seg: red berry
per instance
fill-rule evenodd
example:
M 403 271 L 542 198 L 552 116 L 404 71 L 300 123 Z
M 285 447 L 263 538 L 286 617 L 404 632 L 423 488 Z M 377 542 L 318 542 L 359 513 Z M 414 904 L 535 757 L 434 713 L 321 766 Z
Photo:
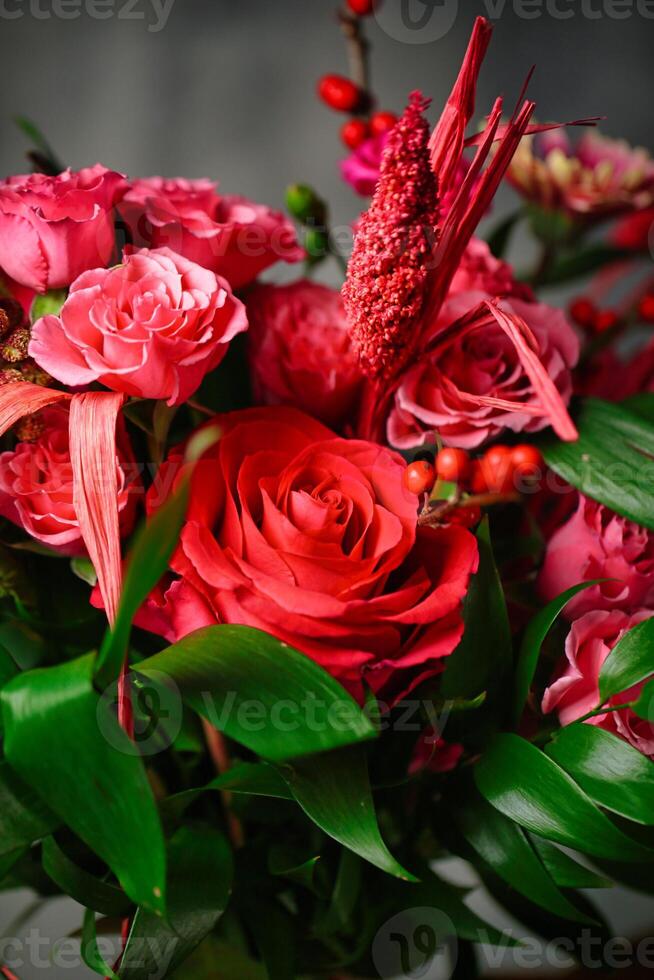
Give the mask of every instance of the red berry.
M 342 141 L 348 148 L 354 150 L 364 142 L 369 135 L 369 128 L 367 123 L 361 119 L 351 119 L 345 123 L 341 128 L 340 133 Z
M 455 448 L 444 448 L 438 454 L 436 458 L 436 472 L 439 478 L 446 481 L 456 483 L 463 482 L 468 476 L 470 472 L 470 460 L 468 455 L 463 449 Z
M 639 315 L 642 320 L 648 323 L 654 323 L 654 294 L 649 294 L 642 298 L 639 304 Z
M 351 11 L 358 16 L 370 16 L 379 5 L 380 0 L 346 0 Z
M 481 509 L 478 505 L 469 505 L 456 508 L 447 514 L 447 519 L 449 523 L 469 528 L 476 526 L 481 519 L 482 514 Z
M 318 93 L 323 102 L 331 108 L 337 111 L 350 112 L 354 111 L 362 101 L 363 91 L 347 77 L 332 74 L 322 76 L 318 84 Z
M 584 297 L 580 297 L 572 302 L 569 309 L 570 314 L 575 323 L 581 327 L 590 328 L 594 327 L 595 320 L 598 311 L 594 303 L 590 300 Z
M 610 310 L 606 310 L 597 313 L 593 324 L 595 332 L 601 333 L 614 328 L 620 323 L 620 316 L 614 311 Z
M 490 448 L 485 454 L 480 463 L 480 483 L 482 479 L 486 489 L 492 493 L 505 493 L 514 490 L 513 484 L 514 470 L 509 447 L 502 445 L 497 445 Z
M 403 479 L 404 485 L 409 492 L 419 495 L 423 493 L 431 491 L 435 482 L 435 473 L 433 465 L 425 460 L 417 460 L 407 465 L 403 475 Z
M 398 117 L 394 113 L 387 111 L 380 111 L 373 114 L 370 120 L 370 130 L 373 135 L 379 135 L 389 131 L 396 125 Z
M 522 473 L 525 472 L 533 473 L 534 468 L 540 468 L 543 464 L 543 460 L 542 455 L 536 447 L 528 444 L 521 444 L 514 447 L 511 452 L 511 462 L 516 472 Z

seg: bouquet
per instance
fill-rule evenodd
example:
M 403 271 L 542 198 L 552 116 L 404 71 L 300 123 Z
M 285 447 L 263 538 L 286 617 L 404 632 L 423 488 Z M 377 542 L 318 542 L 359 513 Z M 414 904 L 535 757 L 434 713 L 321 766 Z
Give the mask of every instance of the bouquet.
M 320 99 L 345 118 L 343 176 L 363 198 L 341 289 L 314 278 L 339 259 L 325 201 L 306 183 L 288 187 L 288 216 L 245 198 L 221 194 L 210 180 L 130 178 L 101 166 L 67 170 L 26 120 L 35 172 L 0 182 L 0 514 L 0 886 L 71 897 L 84 908 L 75 941 L 85 964 L 99 976 L 129 979 L 475 976 L 481 946 L 518 950 L 538 935 L 582 961 L 589 942 L 609 966 L 611 931 L 587 891 L 617 883 L 654 893 L 654 340 L 654 290 L 647 258 L 654 208 L 654 164 L 645 152 L 599 135 L 593 118 L 568 124 L 539 122 L 528 98 L 511 113 L 499 98 L 476 127 L 475 88 L 492 30 L 479 18 L 450 96 L 434 126 L 428 98 L 413 91 L 399 115 L 377 108 L 367 78 L 365 21 L 375 4 L 350 0 L 338 16 L 352 55 L 352 76 L 326 75 L 318 85 Z M 520 205 L 483 240 L 477 230 L 504 179 L 516 190 Z M 530 231 L 540 255 L 533 269 L 514 269 L 503 257 L 517 226 Z M 481 884 L 521 927 L 501 929 L 474 910 L 469 894 Z M 0 975 L 19 978 L 26 952 L 18 940 L 2 946 Z M 560 283 L 573 288 L 569 309 L 552 307 L 540 292 Z M 464 861 L 475 885 L 461 886 L 446 869 L 452 856 Z M 290 283 L 276 285 L 267 270 L 280 261 L 295 265 Z

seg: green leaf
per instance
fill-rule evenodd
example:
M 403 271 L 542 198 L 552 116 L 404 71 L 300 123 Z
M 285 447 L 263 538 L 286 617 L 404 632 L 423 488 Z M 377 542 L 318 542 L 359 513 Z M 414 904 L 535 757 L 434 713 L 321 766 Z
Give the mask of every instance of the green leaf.
M 295 980 L 297 975 L 295 969 L 295 940 L 292 917 L 276 900 L 261 901 L 251 894 L 246 901 L 246 918 L 257 948 L 266 968 L 268 980 Z
M 479 551 L 479 569 L 472 579 L 463 606 L 464 634 L 459 645 L 446 661 L 441 687 L 442 698 L 454 700 L 471 700 L 486 692 L 486 702 L 481 710 L 493 725 L 503 710 L 513 658 L 511 635 L 503 587 L 494 561 L 488 523 L 486 518 L 477 532 Z
M 85 557 L 77 557 L 71 559 L 70 565 L 73 573 L 80 579 L 92 587 L 97 584 L 97 574 L 93 565 L 89 558 Z
M 268 870 L 272 876 L 285 878 L 303 886 L 317 893 L 317 873 L 321 863 L 321 855 L 315 855 L 305 860 L 297 861 L 285 846 L 281 845 L 273 845 L 268 857 Z
M 154 976 L 166 976 L 184 961 L 215 926 L 227 905 L 232 886 L 233 868 L 232 855 L 226 840 L 218 830 L 202 826 L 187 826 L 180 829 L 170 841 L 168 855 L 168 900 L 167 922 L 143 909 L 139 909 L 132 924 L 119 970 L 120 980 L 149 980 Z
M 644 683 L 636 701 L 632 703 L 632 709 L 637 716 L 651 723 L 654 722 L 654 678 Z
M 612 649 L 602 665 L 599 676 L 600 703 L 604 704 L 611 697 L 627 690 L 654 673 L 654 616 L 636 625 L 625 634 Z
M 632 413 L 642 418 L 650 423 L 654 426 L 654 393 L 648 392 L 644 392 L 629 397 L 621 402 L 622 406 Z
M 638 524 L 654 530 L 654 507 L 652 503 L 652 486 L 654 482 L 654 425 L 621 406 L 596 399 L 586 399 L 575 421 L 579 430 L 579 439 L 575 442 L 561 442 L 551 437 L 541 445 L 546 463 L 560 476 L 582 492 Z
M 292 800 L 293 796 L 284 780 L 276 769 L 266 763 L 243 763 L 234 766 L 204 786 L 174 794 L 162 801 L 161 806 L 162 815 L 166 821 L 179 820 L 187 808 L 205 792 L 219 792 L 226 791 L 248 795 L 264 796 Z
M 62 172 L 65 168 L 52 149 L 49 143 L 38 126 L 29 118 L 21 116 L 16 116 L 13 121 L 33 145 L 37 154 L 29 154 L 42 172 L 52 175 L 56 175 Z
M 59 820 L 50 810 L 42 798 L 21 780 L 13 771 L 7 762 L 0 761 L 0 856 L 47 836 L 59 825 Z
M 370 863 L 392 875 L 408 881 L 417 880 L 400 865 L 390 853 L 381 837 L 377 821 L 368 774 L 365 750 L 363 746 L 355 746 L 323 754 L 309 759 L 299 760 L 281 770 L 290 787 L 294 797 L 309 818 L 331 837 Z
M 81 940 L 81 955 L 84 962 L 92 971 L 109 980 L 117 980 L 116 974 L 103 958 L 98 947 L 95 913 L 92 909 L 86 909 L 84 915 Z
M 33 299 L 30 310 L 30 320 L 33 325 L 39 319 L 47 315 L 58 315 L 67 297 L 67 289 L 54 289 L 40 295 L 38 293 Z
M 556 846 L 534 834 L 528 834 L 530 839 L 542 862 L 556 884 L 562 888 L 583 889 L 612 887 L 613 882 L 607 878 L 599 876 L 594 872 L 580 864 L 567 854 Z
M 548 603 L 530 622 L 525 631 L 517 661 L 514 684 L 514 699 L 513 722 L 515 726 L 519 723 L 535 673 L 543 642 L 558 616 L 570 599 L 579 592 L 602 580 L 594 580 L 581 583 L 567 590 Z
M 634 252 L 608 245 L 599 244 L 590 246 L 584 249 L 578 248 L 572 251 L 568 251 L 553 262 L 539 279 L 540 287 L 556 285 L 588 275 L 608 264 L 627 258 L 633 259 Z
M 188 479 L 182 481 L 179 487 L 139 531 L 128 564 L 116 620 L 112 629 L 108 631 L 96 662 L 95 671 L 96 683 L 102 690 L 118 677 L 128 646 L 132 622 L 137 612 L 166 570 L 171 556 L 178 542 L 188 503 Z
M 558 731 L 545 749 L 549 757 L 566 771 L 596 803 L 626 818 L 643 824 L 654 825 L 654 763 L 626 742 L 611 733 L 593 725 L 582 723 L 569 725 Z
M 121 917 L 127 913 L 131 904 L 124 893 L 117 887 L 101 880 L 80 867 L 65 853 L 53 837 L 48 837 L 42 843 L 42 862 L 44 871 L 66 894 L 82 905 L 106 916 Z
M 530 743 L 513 734 L 497 735 L 474 769 L 475 782 L 483 796 L 499 811 L 524 828 L 545 838 L 588 854 L 617 860 L 640 861 L 654 861 L 654 852 L 632 840 L 616 828 L 566 772 L 552 760 Z
M 156 681 L 158 675 L 165 675 L 174 681 L 185 701 L 217 728 L 267 760 L 280 761 L 335 748 L 375 736 L 375 729 L 351 696 L 324 670 L 307 657 L 264 632 L 246 626 L 218 625 L 197 630 L 161 652 L 135 666 L 135 671 Z
M 507 883 L 536 904 L 563 918 L 581 922 L 590 921 L 561 892 L 532 847 L 524 831 L 513 820 L 506 817 L 477 794 L 467 795 L 454 810 L 455 824 L 476 853 Z
M 43 797 L 54 812 L 93 850 L 108 864 L 131 899 L 158 912 L 164 908 L 165 860 L 163 836 L 154 799 L 141 761 L 134 746 L 118 725 L 107 701 L 98 698 L 91 681 L 93 657 L 89 655 L 57 666 L 25 672 L 12 680 L 0 693 L 5 726 L 5 754 L 13 769 Z

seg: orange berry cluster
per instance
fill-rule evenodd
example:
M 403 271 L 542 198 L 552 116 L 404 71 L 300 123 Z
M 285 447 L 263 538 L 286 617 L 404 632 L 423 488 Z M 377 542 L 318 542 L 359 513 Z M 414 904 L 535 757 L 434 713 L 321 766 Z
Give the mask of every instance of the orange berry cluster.
M 408 464 L 404 472 L 404 484 L 407 490 L 418 495 L 431 492 L 437 480 L 454 483 L 477 494 L 503 494 L 515 492 L 519 480 L 528 480 L 538 476 L 543 460 L 540 451 L 532 445 L 522 444 L 513 447 L 497 444 L 488 449 L 481 458 L 472 460 L 466 450 L 450 447 L 439 450 L 433 463 L 423 457 Z
M 350 79 L 344 76 L 330 73 L 320 78 L 317 88 L 319 97 L 327 106 L 335 111 L 350 114 L 354 117 L 344 123 L 340 130 L 341 139 L 345 146 L 353 151 L 368 138 L 381 135 L 394 127 L 398 119 L 395 113 L 384 110 L 371 113 L 372 101 L 370 93 Z M 341 15 L 345 22 L 351 25 L 357 25 L 357 18 L 370 16 L 380 4 L 380 0 L 347 0 L 348 12 Z

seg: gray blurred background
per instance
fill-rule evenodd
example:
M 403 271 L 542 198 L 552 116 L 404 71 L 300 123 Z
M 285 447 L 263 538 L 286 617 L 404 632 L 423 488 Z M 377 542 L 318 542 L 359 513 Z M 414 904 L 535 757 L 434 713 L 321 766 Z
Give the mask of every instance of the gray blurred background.
M 349 223 L 363 204 L 340 180 L 337 162 L 344 154 L 337 135 L 342 118 L 323 107 L 315 97 L 315 81 L 325 72 L 346 72 L 345 48 L 334 16 L 335 0 L 128 0 L 0 0 L 0 113 L 3 125 L 0 153 L 0 175 L 25 171 L 25 138 L 10 121 L 14 114 L 29 116 L 43 129 L 61 158 L 75 167 L 98 161 L 133 176 L 155 175 L 218 178 L 221 188 L 281 207 L 285 185 L 296 180 L 312 182 L 331 203 L 335 224 Z M 605 132 L 651 148 L 654 144 L 654 115 L 651 110 L 654 0 L 428 0 L 408 0 L 408 12 L 415 22 L 434 8 L 425 27 L 414 31 L 399 18 L 401 0 L 387 0 L 369 26 L 374 86 L 381 108 L 401 111 L 406 94 L 416 86 L 434 98 L 434 118 L 455 77 L 475 14 L 486 14 L 495 24 L 495 34 L 481 80 L 477 113 L 487 112 L 496 94 L 504 93 L 512 106 L 530 65 L 538 65 L 531 89 L 541 119 L 567 120 L 590 115 L 606 115 Z M 81 910 L 60 899 L 18 926 L 9 924 L 30 899 L 25 893 L 0 896 L 0 935 L 24 937 L 34 928 L 42 938 L 64 934 L 79 927 Z M 654 903 L 626 892 L 599 896 L 616 930 L 628 936 L 654 929 Z M 20 980 L 38 980 L 44 968 L 71 979 L 94 975 L 74 965 L 74 954 L 54 962 L 48 942 L 37 953 L 41 965 L 24 949 Z M 480 892 L 474 900 L 497 925 L 506 923 Z M 511 193 L 503 190 L 493 220 L 510 204 Z

